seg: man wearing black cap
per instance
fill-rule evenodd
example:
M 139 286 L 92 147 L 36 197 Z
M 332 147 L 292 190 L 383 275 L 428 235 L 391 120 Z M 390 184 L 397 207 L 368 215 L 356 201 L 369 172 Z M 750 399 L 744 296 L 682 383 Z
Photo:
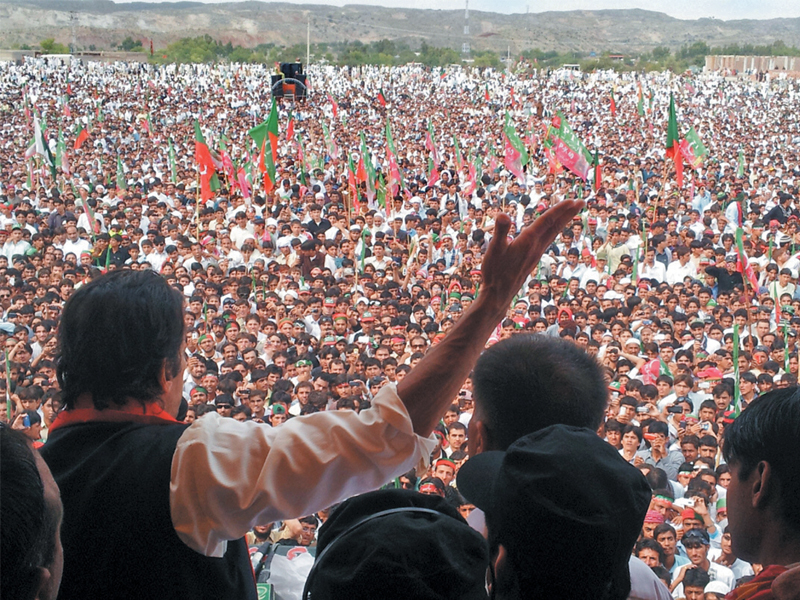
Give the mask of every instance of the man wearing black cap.
M 735 286 L 739 286 L 743 288 L 743 275 L 736 270 L 737 256 L 732 254 L 725 257 L 725 261 L 724 268 L 717 266 L 710 266 L 705 269 L 706 273 L 713 276 L 717 279 L 719 292 L 731 292 Z
M 595 430 L 601 425 L 608 402 L 608 390 L 600 365 L 574 343 L 545 336 L 520 334 L 496 344 L 482 354 L 473 371 L 473 387 L 474 409 L 468 430 L 469 455 L 473 457 L 487 451 L 506 451 L 517 439 L 553 425 L 564 425 Z M 631 562 L 632 598 L 669 600 L 669 592 L 643 563 L 634 558 Z M 481 510 L 470 513 L 469 522 L 481 532 L 485 529 Z
M 650 488 L 641 473 L 625 461 L 614 448 L 589 429 L 555 425 L 520 438 L 504 452 L 490 451 L 471 458 L 458 472 L 458 486 L 464 497 L 486 513 L 490 554 L 494 567 L 493 597 L 506 600 L 529 598 L 557 598 L 561 600 L 625 600 L 631 591 L 629 560 L 651 498 Z

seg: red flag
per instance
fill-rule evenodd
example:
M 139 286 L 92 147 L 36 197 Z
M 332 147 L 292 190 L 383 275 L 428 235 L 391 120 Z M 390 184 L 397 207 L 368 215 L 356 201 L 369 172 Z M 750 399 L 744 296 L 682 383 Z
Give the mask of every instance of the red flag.
M 334 120 L 338 117 L 338 105 L 337 103 L 331 95 L 332 94 L 328 94 L 327 97 L 332 106 Z
M 265 152 L 267 137 L 265 137 L 262 143 L 258 163 L 259 170 L 262 172 L 265 192 L 270 193 L 274 187 L 275 183 L 270 174 L 270 169 L 267 169 Z
M 201 197 L 204 202 L 211 199 L 213 195 L 210 185 L 211 179 L 215 173 L 215 169 L 213 159 L 200 129 L 199 124 L 196 120 L 194 123 L 195 133 L 195 159 L 198 164 L 200 174 L 201 190 Z
M 378 102 L 382 105 L 381 106 L 385 108 L 387 101 L 386 103 L 386 98 L 382 88 L 380 88 L 377 97 Z
M 613 90 L 613 88 L 611 92 L 610 105 L 610 109 L 612 117 L 616 117 L 616 112 L 617 112 L 615 99 Z
M 76 152 L 84 142 L 88 139 L 89 135 L 88 131 L 79 125 L 79 129 L 77 137 L 73 147 Z
M 366 168 L 365 166 L 364 159 L 363 155 L 359 157 L 359 161 L 357 166 L 356 177 L 357 182 L 366 182 L 367 178 Z
M 488 83 L 485 87 L 485 101 L 488 102 L 490 101 L 490 97 L 488 87 Z
M 287 140 L 294 140 L 294 119 L 293 115 L 291 115 L 287 126 L 286 135 Z
M 682 153 L 678 150 L 673 157 L 676 171 L 676 176 L 677 186 L 682 189 L 683 185 L 683 157 Z

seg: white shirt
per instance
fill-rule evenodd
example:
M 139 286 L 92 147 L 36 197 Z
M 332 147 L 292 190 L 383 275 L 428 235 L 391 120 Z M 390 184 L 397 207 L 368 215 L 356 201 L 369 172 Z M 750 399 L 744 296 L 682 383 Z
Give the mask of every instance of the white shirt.
M 688 276 L 693 278 L 696 277 L 696 270 L 691 260 L 687 261 L 686 265 L 681 265 L 679 260 L 672 261 L 666 271 L 666 280 L 669 285 L 675 285 L 676 283 L 683 282 L 684 278 Z
M 433 436 L 423 438 L 415 434 L 409 415 L 393 385 L 385 385 L 375 397 L 370 408 L 359 413 L 352 411 L 321 412 L 293 419 L 275 428 L 252 422 L 240 422 L 211 413 L 195 421 L 178 440 L 172 463 L 170 494 L 171 517 L 176 533 L 189 547 L 207 556 L 222 557 L 227 548 L 227 541 L 243 537 L 254 525 L 307 515 L 357 494 L 378 488 L 394 477 L 414 468 L 425 470 L 437 442 Z

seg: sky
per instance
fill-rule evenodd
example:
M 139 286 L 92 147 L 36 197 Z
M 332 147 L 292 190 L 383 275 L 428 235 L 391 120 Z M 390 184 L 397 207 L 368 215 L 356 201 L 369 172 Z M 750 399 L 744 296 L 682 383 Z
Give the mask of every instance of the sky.
M 744 19 L 800 18 L 800 2 L 795 0 L 646 0 L 560 0 L 557 4 L 559 10 L 587 10 L 639 8 L 664 13 L 676 18 L 685 19 L 712 18 L 727 20 Z M 341 6 L 345 4 L 364 4 L 408 8 L 463 9 L 465 0 L 363 0 L 356 1 L 334 0 L 283 0 L 295 3 L 311 3 Z M 470 0 L 470 9 L 507 13 L 544 12 L 553 9 L 551 3 L 541 3 L 530 0 Z M 245 0 L 198 0 L 202 2 L 233 2 Z M 162 0 L 137 0 L 148 2 L 157 2 Z

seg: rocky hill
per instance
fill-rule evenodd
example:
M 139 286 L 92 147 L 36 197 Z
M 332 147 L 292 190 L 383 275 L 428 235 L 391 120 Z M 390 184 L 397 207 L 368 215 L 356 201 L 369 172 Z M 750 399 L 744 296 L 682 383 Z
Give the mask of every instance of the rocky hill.
M 366 42 L 387 38 L 410 43 L 414 48 L 422 43 L 460 48 L 463 41 L 464 11 L 405 9 L 360 5 L 337 7 L 324 5 L 253 2 L 206 4 L 194 2 L 154 3 L 115 3 L 108 0 L 0 0 L 0 47 L 26 44 L 35 45 L 45 37 L 68 45 L 71 39 L 70 11 L 74 11 L 77 46 L 84 48 L 110 49 L 128 36 L 142 40 L 147 48 L 150 38 L 158 48 L 184 37 L 209 34 L 219 41 L 248 46 L 264 43 L 283 45 L 305 43 L 307 22 L 311 25 L 312 40 L 316 42 L 337 42 L 356 39 Z M 800 46 L 800 19 L 747 20 L 727 21 L 713 19 L 679 20 L 660 13 L 636 9 L 506 14 L 470 11 L 471 47 L 517 52 L 530 48 L 562 51 L 635 53 L 659 46 L 677 47 L 703 40 L 712 46 L 734 43 L 769 44 L 779 39 L 791 46 Z

